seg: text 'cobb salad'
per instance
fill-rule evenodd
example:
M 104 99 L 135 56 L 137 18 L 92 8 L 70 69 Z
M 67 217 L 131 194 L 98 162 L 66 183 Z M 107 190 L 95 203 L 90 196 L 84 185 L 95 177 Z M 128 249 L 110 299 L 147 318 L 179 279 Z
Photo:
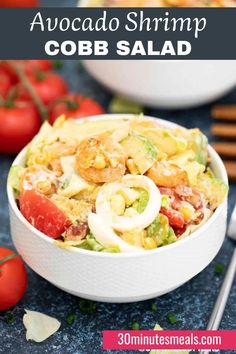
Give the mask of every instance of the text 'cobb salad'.
M 213 212 L 223 201 L 227 193 L 227 186 L 215 177 L 209 166 L 209 158 L 207 148 L 207 138 L 197 129 L 184 129 L 180 127 L 168 129 L 159 125 L 157 121 L 141 117 L 130 119 L 113 119 L 74 121 L 60 116 L 52 126 L 45 122 L 40 131 L 27 148 L 25 166 L 13 166 L 10 171 L 9 182 L 13 188 L 21 213 L 34 227 L 48 236 L 56 240 L 56 244 L 62 247 L 72 246 L 100 252 L 140 252 L 153 249 L 170 244 L 189 235 L 206 222 Z

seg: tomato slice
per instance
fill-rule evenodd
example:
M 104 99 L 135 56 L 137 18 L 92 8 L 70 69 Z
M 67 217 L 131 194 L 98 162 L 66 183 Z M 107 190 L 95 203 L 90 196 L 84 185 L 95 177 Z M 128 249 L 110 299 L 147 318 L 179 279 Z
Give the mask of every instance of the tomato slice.
M 34 190 L 24 190 L 20 195 L 19 202 L 20 210 L 23 215 L 35 228 L 44 233 L 48 236 L 54 239 L 59 238 L 62 234 L 71 224 L 71 222 L 68 218 L 63 211 L 62 211 L 53 203 L 46 196 L 42 195 Z

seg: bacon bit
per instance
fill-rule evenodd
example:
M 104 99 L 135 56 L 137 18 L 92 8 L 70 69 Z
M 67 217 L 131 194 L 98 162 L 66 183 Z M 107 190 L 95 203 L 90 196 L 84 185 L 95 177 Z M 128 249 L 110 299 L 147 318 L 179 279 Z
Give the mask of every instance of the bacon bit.
M 181 199 L 176 195 L 172 197 L 171 200 L 171 207 L 176 210 L 178 210 L 181 206 Z
M 88 230 L 88 224 L 86 223 L 80 223 L 76 225 L 71 225 L 65 232 L 64 237 L 66 241 L 79 241 L 85 238 L 87 234 Z
M 181 199 L 186 201 L 188 202 L 197 210 L 201 209 L 203 206 L 203 198 L 201 193 L 195 189 L 193 188 L 187 187 L 189 186 L 180 185 L 175 188 L 175 192 Z
M 192 188 L 189 187 L 184 185 L 180 185 L 175 188 L 175 192 L 181 197 L 187 197 L 192 196 L 193 192 Z
M 162 187 L 160 187 L 159 190 L 161 194 L 162 195 L 166 195 L 170 197 L 170 204 L 173 209 L 178 210 L 181 206 L 181 200 L 177 194 L 174 189 Z
M 164 195 L 173 196 L 174 194 L 174 189 L 169 188 L 165 187 L 159 187 L 159 190 L 162 195 Z
M 186 198 L 186 202 L 187 201 L 197 210 L 202 209 L 203 207 L 203 197 L 201 193 L 196 190 L 193 189 L 193 191 L 192 196 Z
M 194 221 L 194 224 L 197 225 L 204 219 L 204 212 L 203 211 L 199 211 L 199 215 L 197 217 Z

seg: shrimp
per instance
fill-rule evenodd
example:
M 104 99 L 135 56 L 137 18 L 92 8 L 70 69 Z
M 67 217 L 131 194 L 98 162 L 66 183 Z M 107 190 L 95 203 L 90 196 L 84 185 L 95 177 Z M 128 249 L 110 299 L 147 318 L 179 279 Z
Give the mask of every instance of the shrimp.
M 175 165 L 171 164 L 170 163 L 161 161 L 163 162 L 155 162 L 153 166 L 148 170 L 147 175 L 150 178 L 156 183 L 156 185 L 164 187 L 176 187 L 179 185 L 187 185 L 189 184 L 188 177 L 186 171 Z
M 21 179 L 20 184 L 20 190 L 29 190 L 34 189 L 43 194 L 48 196 L 56 192 L 56 174 L 45 167 L 40 165 L 35 165 L 37 166 L 31 166 L 26 169 Z
M 99 183 L 112 182 L 117 180 L 121 178 L 125 173 L 126 168 L 125 163 L 125 154 L 123 149 L 120 144 L 111 138 L 103 134 L 101 135 L 85 139 L 81 141 L 78 147 L 76 155 L 76 169 L 79 175 L 89 182 Z

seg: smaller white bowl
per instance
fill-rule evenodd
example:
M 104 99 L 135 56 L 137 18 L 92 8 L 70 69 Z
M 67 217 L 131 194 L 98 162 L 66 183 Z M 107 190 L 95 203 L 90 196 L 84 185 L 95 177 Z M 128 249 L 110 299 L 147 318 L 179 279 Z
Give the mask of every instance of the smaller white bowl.
M 170 61 L 164 60 L 86 60 L 83 63 L 88 72 L 98 81 L 110 90 L 117 94 L 139 103 L 150 107 L 166 109 L 177 109 L 195 107 L 217 99 L 224 95 L 236 85 L 236 61 L 188 60 Z
M 203 226 L 188 237 L 173 244 L 149 251 L 130 254 L 115 254 L 94 252 L 76 248 L 63 249 L 55 246 L 54 241 L 28 223 L 19 210 L 12 189 L 8 184 L 7 189 L 9 203 L 11 232 L 13 242 L 17 250 L 27 264 L 37 273 L 59 288 L 77 296 L 89 299 L 108 302 L 132 302 L 152 298 L 167 293 L 183 284 L 200 272 L 209 264 L 219 251 L 224 239 L 226 227 L 227 201 L 220 205 L 212 216 Z M 227 183 L 227 174 L 222 161 L 216 152 L 209 145 L 209 152 L 211 159 L 211 166 L 217 177 Z M 110 118 L 116 119 L 127 118 L 127 115 L 103 115 L 95 117 L 91 117 L 87 120 L 96 120 Z M 26 153 L 24 148 L 16 158 L 12 165 L 24 165 Z M 155 119 L 161 126 L 172 127 L 177 125 L 159 119 Z M 133 115 L 128 117 L 132 119 Z

